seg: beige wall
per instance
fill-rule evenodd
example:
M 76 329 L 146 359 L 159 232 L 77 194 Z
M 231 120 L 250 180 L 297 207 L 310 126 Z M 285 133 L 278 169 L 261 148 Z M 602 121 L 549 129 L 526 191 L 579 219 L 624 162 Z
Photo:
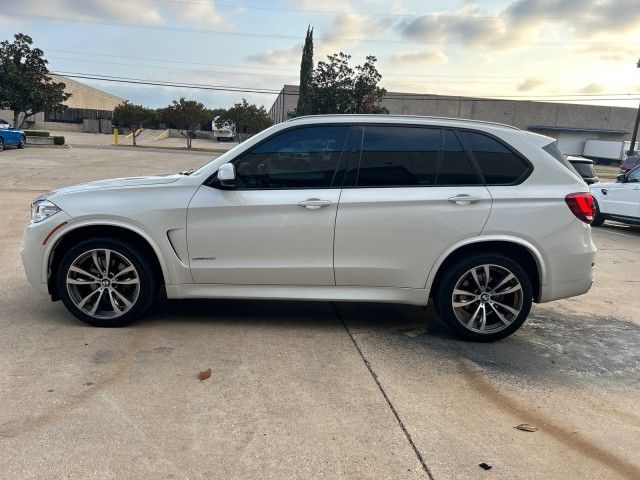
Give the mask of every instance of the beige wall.
M 527 129 L 531 126 L 538 125 L 548 126 L 631 131 L 635 120 L 636 109 L 618 107 L 510 100 L 493 100 L 468 97 L 459 97 L 389 92 L 382 100 L 381 104 L 387 108 L 391 114 L 454 117 L 497 122 L 512 125 L 522 129 Z M 270 116 L 276 124 L 292 117 L 287 115 L 295 110 L 298 97 L 298 86 L 286 84 L 269 111 Z M 630 139 L 630 134 L 625 134 L 624 139 Z
M 53 80 L 57 82 L 62 82 L 66 84 L 65 92 L 73 94 L 65 103 L 68 107 L 73 108 L 90 109 L 107 110 L 111 111 L 126 99 L 116 96 L 81 83 L 66 77 L 52 75 Z

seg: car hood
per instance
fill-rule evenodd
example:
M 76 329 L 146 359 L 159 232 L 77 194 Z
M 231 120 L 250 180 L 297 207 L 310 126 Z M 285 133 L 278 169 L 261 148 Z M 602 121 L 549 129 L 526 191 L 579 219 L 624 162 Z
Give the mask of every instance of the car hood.
M 617 182 L 596 182 L 598 183 L 591 184 L 590 187 L 593 188 L 610 188 L 618 184 Z
M 170 174 L 166 175 L 155 175 L 149 176 L 127 177 L 102 180 L 85 183 L 62 188 L 49 193 L 48 195 L 58 195 L 90 190 L 115 189 L 130 187 L 136 187 L 150 185 L 168 184 L 176 182 L 179 179 L 185 176 L 181 174 Z

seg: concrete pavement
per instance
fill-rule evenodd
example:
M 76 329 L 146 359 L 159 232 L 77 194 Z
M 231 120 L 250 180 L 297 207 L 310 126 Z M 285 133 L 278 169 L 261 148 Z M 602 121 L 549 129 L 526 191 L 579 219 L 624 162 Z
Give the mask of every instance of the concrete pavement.
M 535 306 L 523 328 L 509 339 L 489 345 L 460 342 L 451 336 L 431 308 L 330 302 L 159 301 L 148 317 L 129 328 L 106 330 L 86 326 L 26 284 L 18 251 L 29 202 L 42 191 L 86 180 L 149 173 L 172 172 L 198 166 L 212 158 L 211 154 L 78 148 L 9 150 L 0 153 L 0 198 L 6 215 L 0 241 L 0 478 L 170 478 L 181 479 L 240 478 L 505 478 L 640 478 L 640 300 L 635 293 L 640 276 L 640 228 L 615 226 L 593 229 L 599 251 L 596 282 L 591 292 L 579 298 Z M 526 432 L 513 428 L 522 422 L 535 425 L 538 432 Z M 197 372 L 211 367 L 212 378 L 199 382 Z M 487 472 L 478 466 L 485 461 L 493 467 Z

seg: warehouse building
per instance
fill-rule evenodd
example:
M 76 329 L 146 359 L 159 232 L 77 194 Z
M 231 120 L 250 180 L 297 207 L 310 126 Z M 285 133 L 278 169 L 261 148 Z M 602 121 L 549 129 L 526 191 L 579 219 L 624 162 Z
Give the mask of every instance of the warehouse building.
M 42 112 L 27 118 L 23 126 L 26 129 L 40 129 L 54 131 L 98 132 L 105 133 L 111 132 L 111 121 L 114 108 L 126 100 L 123 98 L 103 91 L 66 77 L 51 74 L 53 81 L 66 83 L 66 93 L 71 93 L 71 97 L 65 102 L 68 108 L 59 112 Z M 3 109 L 0 113 L 0 118 L 13 122 L 13 113 Z
M 631 130 L 635 121 L 636 109 L 617 107 L 515 100 L 502 100 L 468 97 L 388 92 L 380 103 L 392 114 L 451 117 L 481 120 L 509 124 L 522 129 L 533 131 L 556 138 L 561 152 L 571 155 L 581 155 L 586 140 L 629 140 Z M 276 124 L 294 117 L 298 98 L 298 85 L 285 85 L 269 111 L 269 115 Z

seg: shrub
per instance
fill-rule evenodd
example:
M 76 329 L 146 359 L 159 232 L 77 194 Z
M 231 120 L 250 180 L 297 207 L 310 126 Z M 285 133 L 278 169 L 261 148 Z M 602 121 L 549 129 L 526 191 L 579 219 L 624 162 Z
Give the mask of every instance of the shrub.
M 24 133 L 26 136 L 41 137 L 48 137 L 50 136 L 50 132 L 44 131 L 35 131 L 25 130 Z
M 64 145 L 65 141 L 65 137 L 63 136 L 55 136 L 53 137 L 54 141 L 54 144 L 57 145 Z

